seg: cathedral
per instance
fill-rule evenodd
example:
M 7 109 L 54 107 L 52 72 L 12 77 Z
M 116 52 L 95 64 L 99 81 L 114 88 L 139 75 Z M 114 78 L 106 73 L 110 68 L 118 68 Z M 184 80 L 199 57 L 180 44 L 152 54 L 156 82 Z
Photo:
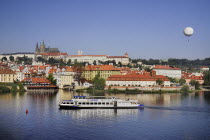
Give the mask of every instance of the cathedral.
M 40 44 L 39 46 L 37 42 L 35 52 L 36 56 L 37 54 L 46 53 L 56 52 L 60 52 L 58 48 L 52 48 L 46 47 L 45 43 L 44 42 L 43 40 Z

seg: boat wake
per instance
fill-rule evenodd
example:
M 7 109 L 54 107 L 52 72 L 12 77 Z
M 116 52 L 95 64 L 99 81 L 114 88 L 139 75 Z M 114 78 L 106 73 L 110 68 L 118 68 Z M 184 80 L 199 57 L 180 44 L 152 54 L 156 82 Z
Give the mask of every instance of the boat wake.
M 144 106 L 145 108 L 152 109 L 167 110 L 182 111 L 197 112 L 199 112 L 210 113 L 210 108 L 206 108 L 192 107 L 163 107 L 149 106 Z

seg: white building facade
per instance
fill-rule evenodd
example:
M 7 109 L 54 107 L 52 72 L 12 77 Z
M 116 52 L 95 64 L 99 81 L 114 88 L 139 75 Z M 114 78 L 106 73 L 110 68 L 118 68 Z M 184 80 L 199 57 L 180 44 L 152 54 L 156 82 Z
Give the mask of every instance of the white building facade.
M 69 60 L 71 60 L 72 63 L 77 62 L 88 62 L 89 64 L 93 64 L 93 63 L 95 60 L 98 65 L 99 61 L 103 62 L 108 61 L 113 61 L 113 60 L 117 63 L 121 62 L 123 65 L 127 65 L 129 62 L 129 57 L 127 53 L 123 56 L 116 56 L 100 55 L 82 55 L 82 52 L 80 51 L 78 51 L 78 55 L 71 55 L 67 57 L 66 58 L 66 63 Z
M 155 72 L 156 70 L 156 75 L 162 75 L 174 78 L 180 79 L 182 76 L 182 74 L 181 69 L 177 68 L 175 68 L 167 66 L 156 65 L 153 69 Z

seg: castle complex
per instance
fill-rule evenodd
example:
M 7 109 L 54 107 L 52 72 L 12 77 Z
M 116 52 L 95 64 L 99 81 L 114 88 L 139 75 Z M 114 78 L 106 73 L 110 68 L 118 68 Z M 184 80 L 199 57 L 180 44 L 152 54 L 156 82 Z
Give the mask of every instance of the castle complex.
M 37 42 L 35 52 L 35 54 L 39 54 L 46 53 L 56 52 L 59 53 L 60 52 L 58 48 L 48 48 L 50 47 L 47 48 L 43 40 L 40 44 L 40 47 Z

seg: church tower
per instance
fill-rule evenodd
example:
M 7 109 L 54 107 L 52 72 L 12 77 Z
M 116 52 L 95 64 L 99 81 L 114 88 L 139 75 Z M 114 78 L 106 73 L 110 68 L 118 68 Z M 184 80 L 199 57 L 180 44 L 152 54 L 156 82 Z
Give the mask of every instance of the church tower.
M 129 57 L 127 51 L 124 56 L 127 57 Z
M 45 53 L 46 46 L 45 45 L 43 40 L 42 43 L 40 45 L 40 53 Z
M 37 41 L 35 52 L 35 54 L 38 54 L 39 52 L 39 48 L 38 43 Z

